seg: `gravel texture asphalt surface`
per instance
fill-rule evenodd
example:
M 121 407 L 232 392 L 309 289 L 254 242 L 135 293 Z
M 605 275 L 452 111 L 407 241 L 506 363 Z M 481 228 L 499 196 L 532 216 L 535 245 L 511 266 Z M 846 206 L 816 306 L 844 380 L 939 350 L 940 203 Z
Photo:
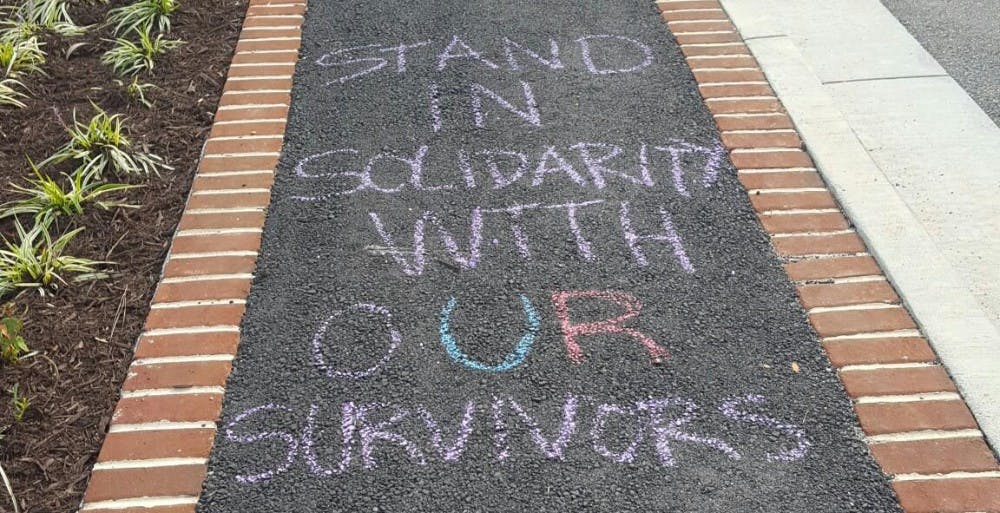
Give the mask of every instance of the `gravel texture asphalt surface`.
M 867 454 L 849 402 L 810 327 L 729 163 L 688 68 L 652 3 L 644 0 L 507 2 L 418 0 L 311 4 L 306 17 L 289 125 L 259 262 L 200 512 L 340 511 L 503 511 L 848 512 L 899 511 L 890 488 Z
M 971 96 L 995 123 L 1000 124 L 1000 24 L 1000 3 L 995 0 L 882 0 L 883 3 L 924 47 Z

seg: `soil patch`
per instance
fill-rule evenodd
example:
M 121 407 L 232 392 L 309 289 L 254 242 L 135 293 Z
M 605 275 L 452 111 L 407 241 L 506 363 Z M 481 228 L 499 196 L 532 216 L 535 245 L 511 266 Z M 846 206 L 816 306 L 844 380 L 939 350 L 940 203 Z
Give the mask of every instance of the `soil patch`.
M 144 150 L 164 157 L 174 169 L 145 181 L 146 187 L 126 193 L 127 201 L 141 208 L 106 212 L 94 207 L 71 223 L 87 228 L 71 243 L 69 254 L 114 262 L 111 279 L 63 288 L 47 298 L 27 292 L 16 299 L 18 307 L 26 310 L 24 335 L 34 354 L 15 365 L 0 368 L 4 389 L 16 383 L 32 402 L 22 422 L 11 425 L 0 442 L 0 461 L 11 478 L 23 512 L 69 512 L 77 509 L 106 430 L 173 233 L 179 219 L 218 102 L 246 7 L 246 0 L 203 2 L 188 0 L 173 17 L 169 39 L 181 39 L 186 43 L 160 60 L 145 81 L 159 86 L 148 96 L 156 104 L 152 110 L 130 105 L 109 69 L 100 63 L 101 54 L 111 46 L 109 28 L 93 27 L 86 36 L 75 38 L 46 37 L 47 77 L 33 76 L 24 80 L 32 95 L 24 109 L 0 108 L 0 201 L 12 200 L 8 182 L 23 183 L 30 172 L 25 156 L 40 162 L 66 141 L 65 127 L 72 123 L 74 109 L 82 121 L 93 115 L 92 102 L 110 113 L 124 113 L 133 142 Z M 78 24 L 100 24 L 109 9 L 128 3 L 120 0 L 106 4 L 82 2 L 70 9 Z M 3 391 L 3 425 L 10 423 L 9 394 Z M 9 238 L 13 231 L 11 221 L 3 221 L 0 228 Z M 87 43 L 65 58 L 67 48 L 78 42 Z M 68 229 L 71 220 L 61 219 L 56 231 Z M 3 497 L 0 510 L 7 511 L 11 504 Z

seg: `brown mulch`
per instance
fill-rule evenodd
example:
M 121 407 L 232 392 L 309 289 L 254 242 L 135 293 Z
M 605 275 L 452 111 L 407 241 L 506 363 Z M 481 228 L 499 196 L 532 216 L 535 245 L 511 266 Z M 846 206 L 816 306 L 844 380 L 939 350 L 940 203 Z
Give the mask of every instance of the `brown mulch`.
M 32 76 L 24 80 L 32 95 L 25 109 L 0 107 L 0 203 L 13 199 L 6 183 L 23 183 L 30 172 L 25 156 L 40 162 L 68 139 L 64 127 L 72 122 L 74 109 L 82 122 L 92 116 L 91 101 L 110 113 L 123 113 L 134 144 L 164 158 L 174 169 L 145 180 L 134 178 L 127 181 L 146 183 L 146 187 L 126 193 L 127 201 L 142 207 L 108 212 L 92 207 L 79 217 L 59 219 L 58 230 L 86 227 L 70 246 L 68 254 L 116 263 L 108 280 L 65 286 L 44 298 L 35 292 L 23 292 L 15 301 L 20 310 L 27 309 L 23 334 L 33 353 L 15 365 L 0 365 L 0 429 L 9 425 L 0 442 L 0 463 L 9 475 L 23 512 L 76 512 L 106 430 L 151 299 L 172 234 L 179 219 L 221 91 L 246 7 L 246 0 L 184 0 L 173 18 L 169 39 L 181 39 L 186 43 L 159 60 L 153 73 L 143 79 L 158 86 L 149 96 L 155 104 L 152 110 L 129 104 L 109 69 L 98 61 L 109 45 L 110 29 L 93 27 L 85 37 L 63 39 L 45 36 L 48 77 Z M 125 4 L 128 0 L 113 0 L 107 3 L 79 1 L 70 10 L 77 24 L 100 24 L 108 10 Z M 31 401 L 23 421 L 13 422 L 7 389 L 17 383 Z M 0 232 L 10 238 L 13 234 L 11 220 L 0 221 Z M 0 485 L 0 512 L 12 508 Z M 76 42 L 88 42 L 65 59 L 65 51 Z M 12 5 L 14 0 L 0 0 L 0 5 Z

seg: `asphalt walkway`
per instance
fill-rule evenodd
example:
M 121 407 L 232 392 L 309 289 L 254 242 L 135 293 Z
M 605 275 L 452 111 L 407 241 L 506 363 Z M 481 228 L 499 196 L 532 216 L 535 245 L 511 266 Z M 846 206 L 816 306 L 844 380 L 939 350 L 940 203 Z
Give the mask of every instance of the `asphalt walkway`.
M 890 488 L 857 434 L 857 420 L 721 144 L 719 134 L 679 48 L 646 0 L 513 2 L 417 0 L 400 9 L 383 1 L 311 4 L 306 15 L 286 138 L 263 234 L 263 242 L 200 508 L 203 512 L 333 511 L 689 511 L 830 512 L 899 510 Z

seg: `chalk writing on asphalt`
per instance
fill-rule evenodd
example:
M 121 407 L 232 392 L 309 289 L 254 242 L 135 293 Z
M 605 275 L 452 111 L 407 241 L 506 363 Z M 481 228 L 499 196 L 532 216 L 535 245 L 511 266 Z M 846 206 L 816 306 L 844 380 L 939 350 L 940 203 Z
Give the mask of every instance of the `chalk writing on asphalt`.
M 261 405 L 238 414 L 224 429 L 226 439 L 239 444 L 278 443 L 283 454 L 266 467 L 239 474 L 235 479 L 245 483 L 265 482 L 289 470 L 300 461 L 312 476 L 328 477 L 377 468 L 379 464 L 373 450 L 378 443 L 402 447 L 411 465 L 448 464 L 460 463 L 474 429 L 489 430 L 492 446 L 488 448 L 497 464 L 510 464 L 519 459 L 540 457 L 551 460 L 565 460 L 569 453 L 592 451 L 614 463 L 631 464 L 644 444 L 648 444 L 659 463 L 663 468 L 681 467 L 671 448 L 677 443 L 695 446 L 733 461 L 752 457 L 778 462 L 791 462 L 803 459 L 811 444 L 801 428 L 758 412 L 765 399 L 757 395 L 729 398 L 706 411 L 692 400 L 676 396 L 640 400 L 630 404 L 604 403 L 595 398 L 567 393 L 556 415 L 561 419 L 557 429 L 547 432 L 540 427 L 534 411 L 511 396 L 499 394 L 481 402 L 470 398 L 460 411 L 443 413 L 437 405 L 344 402 L 334 409 L 326 402 L 311 403 L 308 413 L 278 404 Z M 740 429 L 765 429 L 782 434 L 770 448 L 743 448 L 723 439 L 691 432 L 688 426 L 698 418 L 711 416 L 714 421 L 730 423 Z M 614 426 L 629 433 L 631 441 L 626 447 L 609 448 L 607 443 L 610 418 L 615 418 Z M 246 432 L 243 423 L 267 424 L 269 420 L 286 425 L 298 425 L 298 430 Z M 338 417 L 339 433 L 317 433 L 316 425 L 332 415 Z M 512 423 L 525 428 L 527 443 L 512 443 L 510 435 Z M 320 453 L 336 457 L 320 458 Z M 753 455 L 750 450 L 767 452 Z
M 553 255 L 543 244 L 573 242 L 578 260 L 600 266 L 602 252 L 625 250 L 637 268 L 649 267 L 653 244 L 669 249 L 655 252 L 683 276 L 698 272 L 666 202 L 654 205 L 605 196 L 608 191 L 655 191 L 677 201 L 699 201 L 699 192 L 716 186 L 726 162 L 721 142 L 674 139 L 625 142 L 583 141 L 558 146 L 532 136 L 520 147 L 444 149 L 430 143 L 370 152 L 336 145 L 296 160 L 291 172 L 305 194 L 292 195 L 292 201 L 333 204 L 347 197 L 404 198 L 406 194 L 447 196 L 479 190 L 504 190 L 505 203 L 472 205 L 463 218 L 430 209 L 409 210 L 408 219 L 370 207 L 342 215 L 368 227 L 367 251 L 386 256 L 392 278 L 426 280 L 428 266 L 449 258 L 448 266 L 461 273 L 474 273 L 485 257 L 486 233 L 509 233 L 508 243 L 524 263 Z M 805 457 L 811 444 L 802 428 L 768 414 L 766 398 L 749 393 L 706 406 L 662 391 L 626 402 L 567 392 L 559 407 L 536 404 L 498 391 L 483 397 L 469 397 L 460 408 L 433 404 L 315 399 L 306 411 L 277 403 L 258 405 L 236 415 L 223 429 L 229 442 L 263 448 L 258 467 L 235 477 L 242 483 L 264 483 L 296 467 L 320 478 L 379 468 L 377 446 L 397 446 L 411 465 L 459 464 L 473 440 L 491 444 L 487 449 L 498 466 L 529 458 L 562 460 L 588 452 L 625 466 L 646 455 L 665 468 L 684 467 L 672 450 L 679 443 L 731 461 L 750 459 L 789 464 Z M 642 314 L 643 300 L 625 290 L 511 291 L 513 337 L 508 342 L 509 352 L 491 362 L 470 357 L 455 329 L 456 313 L 468 309 L 461 322 L 475 322 L 474 304 L 460 291 L 446 291 L 436 310 L 439 340 L 428 343 L 395 323 L 394 307 L 358 297 L 355 304 L 334 306 L 317 323 L 310 343 L 313 369 L 326 379 L 362 383 L 392 375 L 393 359 L 402 345 L 418 343 L 422 350 L 446 354 L 455 372 L 495 375 L 511 374 L 531 363 L 532 349 L 542 342 L 562 345 L 567 367 L 587 366 L 584 347 L 595 342 L 640 345 L 652 365 L 669 365 L 669 351 L 657 336 L 629 325 Z M 427 135 L 450 130 L 483 130 L 504 120 L 530 133 L 548 123 L 544 92 L 521 76 L 525 71 L 581 74 L 611 81 L 656 65 L 652 47 L 627 35 L 600 34 L 550 40 L 537 49 L 505 36 L 491 48 L 475 48 L 461 35 L 442 40 L 347 45 L 324 53 L 312 62 L 322 70 L 326 87 L 350 87 L 376 76 L 406 80 L 413 69 L 441 72 L 460 66 L 477 68 L 476 80 L 448 89 L 462 93 L 444 96 L 437 81 L 426 84 Z M 579 196 L 570 201 L 518 202 L 518 193 L 552 186 Z M 614 224 L 621 238 L 600 240 L 586 232 L 581 216 Z M 370 361 L 337 361 L 331 348 L 347 343 L 365 347 Z M 581 322 L 573 311 L 585 302 L 619 312 Z M 769 432 L 770 447 L 738 445 L 742 429 Z M 729 424 L 730 440 L 698 433 L 694 421 Z M 368 324 L 364 340 L 352 340 L 343 327 Z M 539 220 L 547 231 L 564 237 L 532 237 Z M 540 334 L 547 322 L 561 337 L 547 340 Z M 538 305 L 550 303 L 555 319 L 544 319 Z M 543 428 L 539 418 L 558 418 L 558 428 Z M 503 84 L 489 82 L 490 76 L 511 75 Z M 339 430 L 319 429 L 320 424 L 339 426 Z

